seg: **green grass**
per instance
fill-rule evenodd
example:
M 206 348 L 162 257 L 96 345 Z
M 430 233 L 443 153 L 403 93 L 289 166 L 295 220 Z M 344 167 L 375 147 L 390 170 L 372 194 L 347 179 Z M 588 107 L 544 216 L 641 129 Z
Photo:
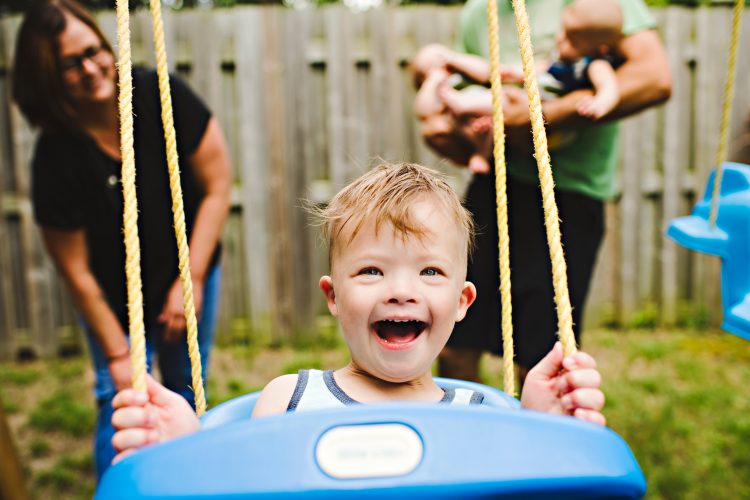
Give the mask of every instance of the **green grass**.
M 649 483 L 648 498 L 661 499 L 750 498 L 750 461 L 748 449 L 750 434 L 750 405 L 745 384 L 750 377 L 749 344 L 730 335 L 714 332 L 696 332 L 657 333 L 633 332 L 620 335 L 618 351 L 627 353 L 625 357 L 626 364 L 617 376 L 604 367 L 609 425 L 626 439 L 641 465 Z M 596 352 L 596 341 L 591 339 L 592 351 Z
M 646 475 L 649 489 L 646 499 L 665 499 L 750 498 L 750 396 L 747 387 L 750 376 L 750 343 L 718 331 L 641 329 L 621 331 L 609 330 L 586 331 L 583 348 L 595 356 L 602 372 L 607 403 L 605 411 L 610 426 L 627 441 Z M 3 400 L 29 480 L 30 498 L 90 499 L 94 485 L 89 436 L 92 432 L 95 410 L 90 394 L 88 360 L 83 357 L 71 360 L 0 365 L 0 386 Z M 274 350 L 249 341 L 215 349 L 208 389 L 210 406 L 259 389 L 273 377 L 285 373 L 295 373 L 302 368 L 334 368 L 346 362 L 346 353 L 335 329 L 323 324 L 327 334 L 322 346 L 309 337 Z M 501 359 L 485 357 L 481 373 L 489 384 L 501 387 Z
M 90 498 L 94 492 L 93 484 L 89 482 L 82 483 L 80 479 L 81 475 L 86 473 L 93 468 L 93 461 L 90 453 L 80 453 L 75 455 L 67 454 L 63 455 L 50 467 L 39 471 L 34 480 L 34 486 L 37 492 L 41 493 L 46 498 Z
M 42 375 L 41 371 L 33 369 L 24 369 L 22 365 L 18 367 L 11 365 L 0 365 L 0 385 L 28 386 L 39 380 Z
M 61 389 L 44 399 L 34 408 L 29 416 L 28 425 L 40 431 L 46 432 L 59 431 L 77 437 L 84 437 L 90 435 L 94 430 L 95 410 L 89 404 L 79 401 L 79 397 L 64 389 Z

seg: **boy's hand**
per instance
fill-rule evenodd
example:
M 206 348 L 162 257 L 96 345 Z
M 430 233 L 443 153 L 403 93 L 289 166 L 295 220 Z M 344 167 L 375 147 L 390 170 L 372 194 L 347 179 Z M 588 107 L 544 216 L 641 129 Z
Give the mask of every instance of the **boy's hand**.
M 580 351 L 568 357 L 563 357 L 562 345 L 558 341 L 554 347 L 529 373 L 525 381 L 521 399 L 522 407 L 550 413 L 572 415 L 583 420 L 602 425 L 606 425 L 606 420 L 601 411 L 604 405 L 604 395 L 600 389 L 601 377 L 597 369 L 595 360 L 589 355 Z
M 179 395 L 167 389 L 156 381 L 149 375 L 147 379 L 147 394 L 128 389 L 119 392 L 113 400 L 114 413 L 111 421 L 116 431 L 112 442 L 118 454 L 113 461 L 114 463 L 136 450 L 148 445 L 162 442 L 197 431 L 200 427 L 197 417 L 185 399 Z

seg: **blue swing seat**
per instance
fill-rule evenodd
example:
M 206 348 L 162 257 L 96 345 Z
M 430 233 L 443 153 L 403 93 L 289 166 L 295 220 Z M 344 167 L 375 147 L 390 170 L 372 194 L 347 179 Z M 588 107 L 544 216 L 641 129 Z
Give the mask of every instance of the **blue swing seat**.
M 722 164 L 723 172 L 719 201 L 719 210 L 715 228 L 710 227 L 709 218 L 712 193 L 716 174 L 715 169 L 710 173 L 703 198 L 695 205 L 692 215 L 673 219 L 667 231 L 667 235 L 679 244 L 689 249 L 722 258 L 722 287 L 723 329 L 745 339 L 750 341 L 750 166 L 737 163 L 727 162 Z
M 552 498 L 575 499 L 602 498 L 640 498 L 646 491 L 645 479 L 627 444 L 613 431 L 566 416 L 555 416 L 519 409 L 518 401 L 495 389 L 478 384 L 445 379 L 435 379 L 441 387 L 464 387 L 484 392 L 486 401 L 481 405 L 464 407 L 407 403 L 351 406 L 346 409 L 296 413 L 252 420 L 248 419 L 258 393 L 227 402 L 204 415 L 201 432 L 141 450 L 113 465 L 105 474 L 96 493 L 96 500 L 143 499 L 275 499 L 412 498 Z

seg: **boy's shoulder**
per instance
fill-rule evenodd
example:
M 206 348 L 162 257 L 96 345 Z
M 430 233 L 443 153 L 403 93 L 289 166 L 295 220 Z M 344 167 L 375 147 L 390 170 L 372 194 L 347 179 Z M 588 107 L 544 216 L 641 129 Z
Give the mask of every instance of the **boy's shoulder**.
M 253 417 L 285 413 L 297 385 L 299 374 L 287 374 L 275 378 L 268 383 L 262 391 L 257 401 L 253 410 Z

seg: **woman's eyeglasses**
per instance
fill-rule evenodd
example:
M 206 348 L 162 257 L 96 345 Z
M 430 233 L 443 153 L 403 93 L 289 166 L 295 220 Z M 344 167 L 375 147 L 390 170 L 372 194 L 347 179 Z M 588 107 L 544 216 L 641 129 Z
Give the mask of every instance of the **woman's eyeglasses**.
M 94 62 L 99 62 L 99 59 L 104 52 L 104 48 L 101 44 L 95 46 L 91 46 L 87 48 L 81 53 L 77 55 L 65 56 L 67 57 L 61 59 L 60 63 L 60 67 L 63 73 L 71 73 L 74 71 L 80 71 L 83 69 L 85 60 L 90 60 Z

